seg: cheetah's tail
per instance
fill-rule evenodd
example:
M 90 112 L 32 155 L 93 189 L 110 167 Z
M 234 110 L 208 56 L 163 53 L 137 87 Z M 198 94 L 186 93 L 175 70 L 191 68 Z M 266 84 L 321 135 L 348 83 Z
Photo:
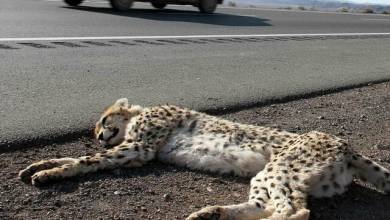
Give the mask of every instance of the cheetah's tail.
M 356 153 L 351 154 L 351 159 L 350 161 L 352 165 L 356 170 L 357 175 L 361 180 L 369 182 L 375 185 L 378 189 L 383 190 L 386 194 L 390 194 L 390 171 L 386 168 L 366 157 Z

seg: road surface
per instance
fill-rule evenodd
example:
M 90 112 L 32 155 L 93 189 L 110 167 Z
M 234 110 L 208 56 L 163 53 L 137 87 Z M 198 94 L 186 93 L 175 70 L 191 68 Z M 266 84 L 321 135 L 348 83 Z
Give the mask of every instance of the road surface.
M 24 147 L 44 141 L 53 141 L 88 132 L 104 107 L 120 97 L 127 97 L 135 104 L 150 105 L 167 102 L 192 107 L 197 109 L 221 111 L 225 109 L 251 106 L 273 100 L 299 96 L 372 82 L 390 80 L 390 18 L 386 16 L 242 9 L 219 9 L 215 15 L 201 15 L 194 7 L 173 6 L 166 10 L 157 11 L 144 4 L 136 4 L 136 8 L 130 12 L 114 13 L 104 1 L 87 2 L 78 8 L 66 8 L 61 1 L 25 0 L 0 2 L 0 120 L 0 150 L 19 147 Z

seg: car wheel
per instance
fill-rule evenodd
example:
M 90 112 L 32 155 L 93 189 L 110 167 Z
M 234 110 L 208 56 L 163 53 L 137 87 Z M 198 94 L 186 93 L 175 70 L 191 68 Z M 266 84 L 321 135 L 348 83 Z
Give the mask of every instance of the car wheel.
M 165 8 L 167 5 L 167 3 L 155 2 L 151 2 L 151 4 L 154 8 L 161 9 Z
M 64 2 L 68 5 L 72 6 L 76 6 L 82 3 L 84 1 L 82 0 L 64 0 Z
M 198 7 L 200 11 L 200 12 L 205 13 L 212 13 L 216 10 L 218 2 L 216 1 L 218 0 L 199 0 L 199 4 Z
M 133 0 L 110 0 L 110 3 L 113 9 L 120 11 L 126 11 L 131 8 L 132 4 L 133 4 Z

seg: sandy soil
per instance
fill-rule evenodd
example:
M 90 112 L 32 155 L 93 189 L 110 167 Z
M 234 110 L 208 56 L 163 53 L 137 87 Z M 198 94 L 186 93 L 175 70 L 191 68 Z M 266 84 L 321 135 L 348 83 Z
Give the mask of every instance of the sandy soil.
M 79 156 L 103 150 L 88 137 L 73 142 L 57 145 L 53 145 L 0 154 L 0 219 L 170 219 L 183 219 L 190 213 L 207 205 L 239 203 L 246 200 L 249 179 L 203 173 L 154 162 L 144 167 L 130 170 L 119 169 L 66 180 L 40 188 L 29 186 L 16 179 L 18 171 L 34 161 L 56 157 L 71 156 Z M 383 83 L 338 93 L 245 110 L 220 116 L 232 120 L 261 125 L 274 126 L 301 133 L 315 129 L 331 133 L 348 139 L 357 150 L 390 168 L 390 83 Z M 352 220 L 363 219 L 390 219 L 390 196 L 386 196 L 368 186 L 356 181 L 347 193 L 330 199 L 310 199 L 311 220 L 344 219 Z

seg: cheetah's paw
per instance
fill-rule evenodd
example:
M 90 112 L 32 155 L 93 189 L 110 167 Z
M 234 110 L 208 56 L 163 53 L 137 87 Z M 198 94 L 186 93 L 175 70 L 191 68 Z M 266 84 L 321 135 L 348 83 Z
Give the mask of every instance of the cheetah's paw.
M 38 172 L 45 170 L 51 169 L 59 165 L 58 163 L 52 160 L 44 160 L 46 161 L 42 161 L 35 163 L 32 164 L 26 168 L 20 171 L 18 176 L 23 182 L 27 183 L 31 183 L 32 181 L 32 176 Z
M 229 220 L 231 219 L 226 212 L 223 207 L 217 206 L 211 206 L 202 209 L 199 211 L 193 213 L 185 220 Z
M 299 210 L 294 214 L 287 219 L 291 220 L 308 220 L 310 215 L 310 210 L 306 209 L 301 209 Z
M 38 172 L 33 175 L 32 174 L 31 181 L 32 185 L 37 186 L 41 186 L 48 182 L 53 180 L 56 179 L 56 176 L 52 174 L 49 170 L 45 170 Z

